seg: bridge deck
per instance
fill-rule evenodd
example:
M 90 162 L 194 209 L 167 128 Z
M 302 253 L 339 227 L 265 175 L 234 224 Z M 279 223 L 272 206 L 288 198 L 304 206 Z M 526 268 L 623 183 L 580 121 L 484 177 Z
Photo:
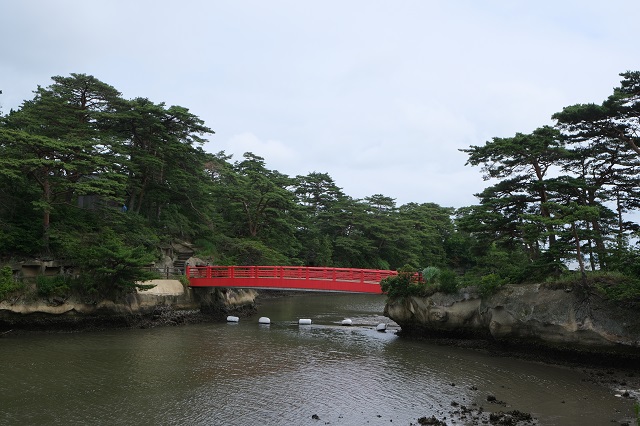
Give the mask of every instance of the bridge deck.
M 381 294 L 380 281 L 387 277 L 397 275 L 397 271 L 341 268 L 278 266 L 201 266 L 199 267 L 187 267 L 186 273 L 192 287 L 229 287 L 298 290 Z

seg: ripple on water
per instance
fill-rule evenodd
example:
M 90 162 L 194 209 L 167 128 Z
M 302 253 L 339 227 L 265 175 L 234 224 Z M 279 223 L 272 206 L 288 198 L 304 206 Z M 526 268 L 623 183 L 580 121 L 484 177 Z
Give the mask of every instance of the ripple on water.
M 11 365 L 0 372 L 0 424 L 50 425 L 111 424 L 130 425 L 149 424 L 240 425 L 255 424 L 278 425 L 379 425 L 415 423 L 422 416 L 450 417 L 452 401 L 469 406 L 475 403 L 489 411 L 516 410 L 534 413 L 544 425 L 606 424 L 632 416 L 632 403 L 595 384 L 584 381 L 585 375 L 569 369 L 490 355 L 465 349 L 434 345 L 426 341 L 413 341 L 375 331 L 384 300 L 375 297 L 301 296 L 261 306 L 260 316 L 270 316 L 275 323 L 265 327 L 258 326 L 256 318 L 243 319 L 237 324 L 205 324 L 182 327 L 2 339 L 0 355 L 4 365 Z M 486 397 L 489 392 L 508 406 L 487 403 Z M 297 318 L 313 318 L 312 326 L 299 327 Z M 354 319 L 353 327 L 337 325 L 345 316 Z M 321 421 L 310 418 L 315 414 Z

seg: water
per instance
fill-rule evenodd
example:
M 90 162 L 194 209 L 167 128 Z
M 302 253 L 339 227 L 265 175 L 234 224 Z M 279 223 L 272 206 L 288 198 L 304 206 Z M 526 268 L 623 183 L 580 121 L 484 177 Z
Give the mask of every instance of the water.
M 367 295 L 310 294 L 263 301 L 256 316 L 242 320 L 237 324 L 205 324 L 163 328 L 63 334 L 10 336 L 0 340 L 0 425 L 252 425 L 408 425 L 423 416 L 452 419 L 458 424 L 472 424 L 451 414 L 453 402 L 471 407 L 475 403 L 486 411 L 515 410 L 532 413 L 542 425 L 601 425 L 632 417 L 632 401 L 616 397 L 611 389 L 587 381 L 584 372 L 511 358 L 497 358 L 473 350 L 441 346 L 397 337 L 392 331 L 377 333 L 375 325 L 389 320 L 381 316 L 384 297 Z M 488 393 L 505 402 L 506 407 L 485 401 Z M 257 324 L 259 316 L 269 316 L 274 323 L 268 326 Z M 298 326 L 298 318 L 312 318 L 312 326 Z M 354 325 L 347 328 L 339 324 L 343 318 L 352 318 Z

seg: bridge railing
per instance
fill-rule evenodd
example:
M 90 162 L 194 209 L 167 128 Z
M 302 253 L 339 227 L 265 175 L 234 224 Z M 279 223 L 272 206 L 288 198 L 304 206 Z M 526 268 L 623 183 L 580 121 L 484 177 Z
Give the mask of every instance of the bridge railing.
M 218 278 L 235 279 L 277 279 L 316 280 L 342 282 L 378 283 L 386 277 L 397 275 L 397 271 L 344 268 L 312 267 L 285 266 L 196 266 L 187 268 L 186 273 L 188 278 L 201 278 L 214 279 Z

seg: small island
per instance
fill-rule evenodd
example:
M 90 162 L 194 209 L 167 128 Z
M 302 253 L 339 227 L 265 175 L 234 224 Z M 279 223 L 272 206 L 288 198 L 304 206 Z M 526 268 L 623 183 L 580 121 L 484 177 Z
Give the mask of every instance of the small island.
M 482 178 L 493 183 L 477 195 L 478 205 L 453 208 L 426 202 L 397 205 L 394 199 L 378 193 L 358 200 L 344 193 L 328 174 L 316 172 L 293 177 L 268 168 L 263 158 L 249 151 L 236 162 L 223 152 L 206 153 L 201 146 L 215 132 L 184 106 L 170 106 L 144 98 L 126 99 L 115 88 L 89 75 L 53 76 L 51 85 L 39 88 L 20 107 L 1 116 L 0 125 L 0 296 L 5 332 L 16 324 L 40 323 L 45 312 L 79 322 L 102 315 L 139 315 L 161 318 L 160 310 L 198 310 L 215 305 L 219 313 L 254 309 L 252 296 L 215 291 L 202 295 L 189 289 L 183 273 L 190 259 L 203 265 L 287 265 L 324 266 L 401 271 L 396 278 L 383 281 L 382 288 L 389 297 L 386 314 L 401 325 L 403 334 L 478 336 L 506 342 L 533 342 L 578 351 L 602 348 L 637 354 L 639 343 L 637 313 L 640 300 L 640 256 L 638 226 L 640 153 L 636 123 L 640 112 L 640 72 L 627 71 L 606 101 L 568 106 L 551 116 L 556 124 L 508 137 L 496 137 L 482 145 L 462 149 L 468 165 L 481 167 Z M 164 278 L 181 284 L 183 294 L 150 295 Z

